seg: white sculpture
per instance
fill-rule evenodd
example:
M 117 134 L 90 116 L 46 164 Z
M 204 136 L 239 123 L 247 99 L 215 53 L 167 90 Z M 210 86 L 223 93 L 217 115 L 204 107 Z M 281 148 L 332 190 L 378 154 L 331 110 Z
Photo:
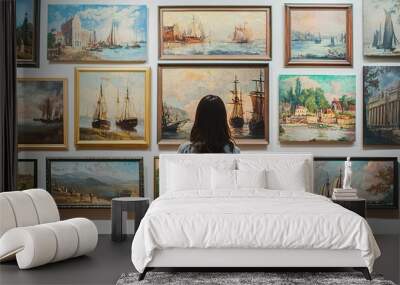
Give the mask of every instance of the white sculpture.
M 352 173 L 350 157 L 347 157 L 347 160 L 345 162 L 345 167 L 343 183 L 343 189 L 352 189 L 351 184 L 351 179 Z

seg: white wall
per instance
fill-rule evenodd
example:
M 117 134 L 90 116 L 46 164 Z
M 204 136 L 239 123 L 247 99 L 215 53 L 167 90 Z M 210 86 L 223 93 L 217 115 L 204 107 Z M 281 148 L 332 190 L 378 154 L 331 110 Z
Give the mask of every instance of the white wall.
M 159 154 L 160 150 L 157 144 L 157 105 L 157 64 L 162 62 L 158 60 L 158 31 L 157 27 L 158 21 L 157 5 L 272 5 L 272 60 L 270 64 L 270 113 L 269 117 L 270 137 L 270 144 L 266 147 L 254 149 L 242 148 L 243 152 L 252 151 L 267 152 L 310 152 L 317 156 L 400 156 L 400 149 L 364 149 L 362 145 L 362 69 L 363 65 L 400 65 L 400 58 L 394 59 L 376 59 L 364 58 L 362 54 L 362 0 L 329 1 L 325 0 L 315 1 L 305 0 L 301 1 L 297 0 L 288 1 L 278 0 L 270 0 L 266 1 L 258 0 L 241 1 L 233 0 L 164 0 L 133 1 L 123 0 L 118 1 L 112 0 L 106 1 L 102 0 L 94 1 L 87 0 L 79 2 L 92 3 L 147 4 L 149 11 L 148 61 L 143 64 L 138 64 L 133 66 L 150 66 L 152 73 L 152 118 L 151 127 L 152 133 L 151 144 L 148 150 L 114 150 L 106 151 L 76 150 L 74 144 L 74 101 L 74 67 L 79 66 L 120 66 L 118 65 L 100 65 L 48 64 L 46 52 L 47 43 L 47 0 L 42 0 L 41 7 L 41 23 L 40 68 L 18 68 L 18 76 L 45 76 L 64 77 L 68 78 L 68 102 L 69 114 L 68 118 L 69 126 L 68 137 L 69 151 L 25 151 L 20 153 L 20 158 L 38 158 L 38 181 L 39 187 L 45 188 L 45 157 L 74 156 L 88 156 L 92 157 L 99 156 L 143 156 L 144 160 L 145 190 L 145 196 L 152 198 L 153 186 L 153 157 Z M 332 145 L 318 146 L 314 144 L 310 145 L 280 145 L 278 138 L 278 75 L 291 73 L 314 74 L 355 74 L 357 78 L 357 107 L 356 140 L 353 145 Z M 353 3 L 353 52 L 354 64 L 352 68 L 284 68 L 284 3 Z M 69 1 L 51 0 L 57 3 L 69 3 L 77 1 Z M 173 61 L 161 61 L 167 63 Z

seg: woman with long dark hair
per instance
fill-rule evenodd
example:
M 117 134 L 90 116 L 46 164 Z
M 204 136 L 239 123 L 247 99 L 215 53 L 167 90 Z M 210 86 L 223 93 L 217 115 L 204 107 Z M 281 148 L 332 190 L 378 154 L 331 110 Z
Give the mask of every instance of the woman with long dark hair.
M 207 95 L 201 99 L 197 107 L 194 124 L 191 131 L 190 137 L 190 141 L 179 146 L 178 153 L 240 153 L 240 149 L 236 146 L 234 141 L 232 138 L 229 126 L 227 120 L 227 114 L 224 102 L 222 101 L 220 97 L 213 95 Z

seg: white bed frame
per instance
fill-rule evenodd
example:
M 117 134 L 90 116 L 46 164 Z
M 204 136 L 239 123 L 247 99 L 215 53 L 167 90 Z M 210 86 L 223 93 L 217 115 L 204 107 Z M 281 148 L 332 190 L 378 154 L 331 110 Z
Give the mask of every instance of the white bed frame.
M 159 249 L 155 251 L 152 261 L 150 262 L 143 273 L 139 276 L 139 280 L 143 279 L 147 271 L 157 268 L 186 268 L 190 267 L 203 268 L 214 268 L 218 267 L 227 268 L 236 268 L 240 271 L 244 268 L 294 268 L 298 267 L 321 268 L 336 268 L 351 267 L 361 271 L 364 275 L 366 279 L 371 280 L 369 272 L 359 250 L 300 249 L 250 249 L 246 248 L 240 249 L 236 248 L 218 249 L 213 248 L 207 249 L 179 248 L 172 248 L 168 249 Z M 220 159 L 222 155 L 208 154 L 195 155 L 193 154 L 186 155 L 180 154 L 160 154 L 160 195 L 166 192 L 165 186 L 168 178 L 165 169 L 168 161 L 181 161 L 187 159 L 191 161 L 206 159 L 211 165 L 214 160 Z M 307 191 L 312 193 L 313 183 L 313 156 L 310 154 L 260 154 L 240 154 L 241 157 L 252 158 L 274 159 L 303 160 L 306 162 L 307 174 Z M 229 158 L 233 160 L 240 155 L 223 154 L 224 158 Z

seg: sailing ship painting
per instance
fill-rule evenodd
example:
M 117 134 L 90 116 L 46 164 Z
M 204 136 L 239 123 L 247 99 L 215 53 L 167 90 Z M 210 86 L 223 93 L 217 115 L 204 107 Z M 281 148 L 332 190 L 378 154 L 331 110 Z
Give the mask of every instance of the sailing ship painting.
M 129 145 L 147 141 L 149 136 L 147 128 L 148 124 L 148 85 L 149 75 L 147 69 L 128 69 L 124 70 L 112 69 L 99 70 L 87 68 L 77 69 L 78 87 L 76 97 L 78 109 L 76 115 L 76 126 L 78 135 L 77 140 L 77 145 L 95 145 L 116 144 Z
M 66 112 L 67 108 L 66 104 L 66 90 L 67 86 L 66 79 L 38 78 L 19 78 L 17 81 L 17 105 L 18 113 L 17 117 L 18 135 L 18 143 L 20 148 L 62 149 L 66 148 L 67 137 L 66 130 Z
M 246 7 L 244 6 L 240 8 L 208 7 L 194 7 L 188 8 L 164 7 L 160 7 L 160 57 L 164 59 L 201 59 L 210 59 L 214 58 L 225 59 L 235 59 L 239 58 L 248 59 L 270 59 L 270 7 Z
M 159 93 L 159 142 L 168 144 L 175 143 L 189 138 L 190 131 L 193 124 L 197 105 L 201 98 L 209 93 L 219 96 L 226 104 L 228 124 L 234 137 L 238 143 L 267 143 L 268 135 L 266 128 L 268 97 L 267 91 L 268 65 L 250 65 L 246 66 L 228 65 L 219 67 L 198 65 L 188 66 L 177 65 L 173 66 L 160 66 L 161 82 Z
M 397 0 L 366 0 L 364 4 L 364 54 L 367 56 L 400 56 L 400 7 Z
M 351 158 L 352 164 L 352 187 L 357 190 L 358 196 L 367 200 L 367 208 L 398 208 L 398 174 L 397 158 L 358 158 Z M 334 188 L 341 188 L 343 182 L 345 157 L 326 158 L 318 157 L 314 161 L 314 193 L 331 198 Z
M 142 62 L 146 60 L 147 56 L 147 7 L 144 5 L 122 5 L 88 4 L 48 4 L 48 60 L 55 62 Z

